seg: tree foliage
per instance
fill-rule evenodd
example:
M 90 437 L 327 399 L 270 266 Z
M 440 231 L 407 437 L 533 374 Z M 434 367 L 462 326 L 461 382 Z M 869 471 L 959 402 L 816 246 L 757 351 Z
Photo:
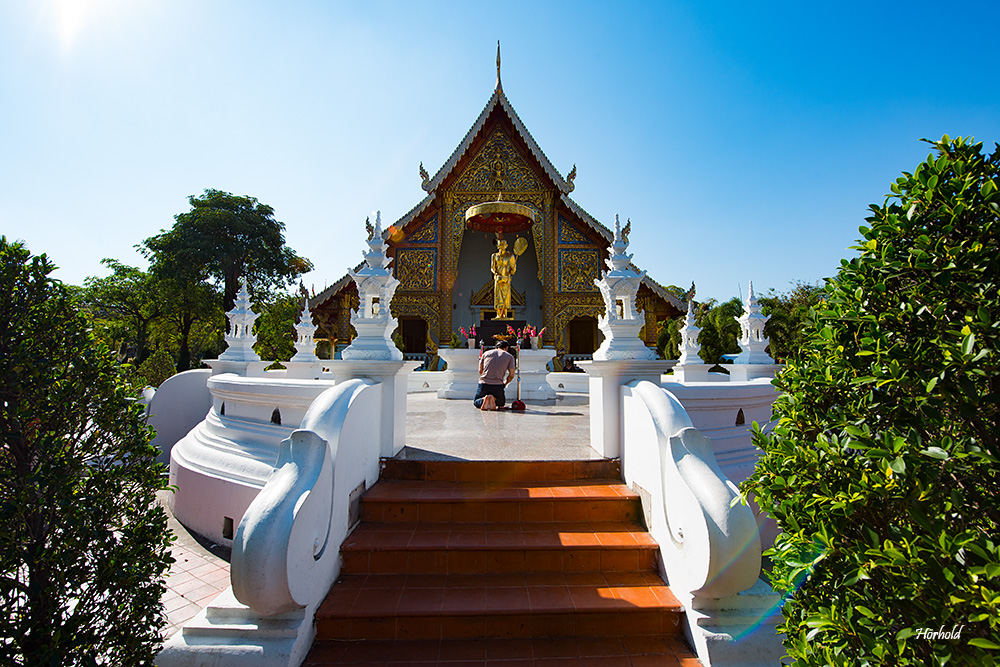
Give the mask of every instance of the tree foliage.
M 254 326 L 256 341 L 254 349 L 263 360 L 274 361 L 288 361 L 295 353 L 294 345 L 296 341 L 295 325 L 302 307 L 302 295 L 275 292 L 258 297 L 253 309 L 260 314 Z
M 155 492 L 167 484 L 140 407 L 132 400 L 109 351 L 94 340 L 64 285 L 48 276 L 54 268 L 43 255 L 34 257 L 21 245 L 0 239 L 0 564 L 0 664 L 31 665 L 151 664 L 164 620 L 160 597 L 165 589 L 163 576 L 171 561 L 165 512 L 155 503 Z
M 803 328 L 809 318 L 810 310 L 818 305 L 823 297 L 824 291 L 822 285 L 797 281 L 789 292 L 780 293 L 772 289 L 758 300 L 762 308 L 762 312 L 769 317 L 764 333 L 769 339 L 768 352 L 779 364 L 795 356 L 805 340 Z
M 175 224 L 170 230 L 146 239 L 140 248 L 160 274 L 192 273 L 195 280 L 210 279 L 223 288 L 223 311 L 232 310 L 239 287 L 239 277 L 245 277 L 250 285 L 260 290 L 292 283 L 296 277 L 311 270 L 312 264 L 285 245 L 284 223 L 275 219 L 273 208 L 255 199 L 207 188 L 202 196 L 189 196 L 190 211 L 175 216 Z
M 131 384 L 134 390 L 139 394 L 146 386 L 156 388 L 166 380 L 177 372 L 174 359 L 166 349 L 161 347 L 142 363 L 137 366 L 130 364 L 122 364 L 123 377 Z
M 771 552 L 774 587 L 791 593 L 784 606 L 786 645 L 796 665 L 994 665 L 1000 652 L 1000 509 L 997 504 L 1000 487 L 1000 356 L 1000 193 L 1000 147 L 987 156 L 979 144 L 943 137 L 927 160 L 895 181 L 883 206 L 873 205 L 854 259 L 844 261 L 807 326 L 804 348 L 774 383 L 785 393 L 775 402 L 776 429 L 755 439 L 765 453 L 746 487 L 783 530 Z M 958 630 L 955 639 L 921 637 L 918 632 Z
M 737 319 L 743 312 L 743 305 L 736 296 L 723 303 L 716 305 L 714 299 L 697 305 L 696 322 L 701 329 L 698 339 L 701 349 L 699 355 L 706 364 L 718 364 L 725 363 L 721 355 L 740 353 L 740 348 L 738 342 L 740 327 Z
M 158 265 L 153 272 L 162 299 L 163 315 L 156 328 L 156 337 L 159 345 L 169 350 L 176 360 L 176 371 L 181 372 L 198 367 L 202 358 L 218 356 L 223 347 L 225 328 L 225 319 L 217 289 L 207 281 L 194 279 L 189 273 L 164 271 Z
M 154 279 L 147 273 L 135 267 L 125 265 L 114 259 L 105 258 L 101 263 L 112 270 L 111 275 L 102 278 L 90 277 L 86 279 L 81 298 L 95 325 L 95 334 L 104 342 L 116 349 L 122 348 L 122 355 L 140 365 L 151 355 L 154 346 L 151 341 L 151 328 L 163 312 L 158 290 Z
M 680 345 L 681 339 L 680 330 L 683 325 L 684 318 L 672 318 L 659 323 L 658 333 L 656 345 L 658 356 L 663 359 L 678 359 L 680 355 Z

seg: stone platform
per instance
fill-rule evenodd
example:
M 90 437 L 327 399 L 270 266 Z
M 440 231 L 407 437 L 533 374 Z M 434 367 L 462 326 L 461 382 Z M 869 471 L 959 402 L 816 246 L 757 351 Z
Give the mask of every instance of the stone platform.
M 471 401 L 439 399 L 433 392 L 407 395 L 406 428 L 406 446 L 396 458 L 432 460 L 578 460 L 600 458 L 590 445 L 590 415 L 589 396 L 580 394 L 557 393 L 555 400 L 526 400 L 527 409 L 523 412 L 502 411 L 484 412 L 476 409 Z

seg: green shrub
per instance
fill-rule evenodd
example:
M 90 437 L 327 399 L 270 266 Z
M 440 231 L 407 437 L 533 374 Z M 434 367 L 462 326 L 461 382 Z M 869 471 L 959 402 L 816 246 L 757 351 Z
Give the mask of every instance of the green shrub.
M 656 346 L 659 357 L 663 359 L 678 359 L 680 356 L 680 348 L 681 336 L 680 331 L 684 323 L 684 318 L 673 318 L 659 323 L 659 327 Z
M 294 355 L 296 351 L 294 346 L 298 336 L 294 327 L 302 309 L 302 299 L 298 294 L 272 293 L 262 296 L 254 305 L 254 310 L 261 314 L 253 326 L 256 339 L 254 350 L 264 361 L 289 361 Z
M 156 464 L 157 450 L 149 445 L 151 433 L 127 383 L 122 379 L 110 351 L 96 344 L 83 316 L 76 310 L 64 286 L 48 276 L 54 268 L 44 256 L 34 257 L 21 245 L 0 237 L 0 616 L 0 665 L 150 665 L 159 645 L 164 616 L 160 598 L 165 589 L 163 576 L 172 560 L 168 550 L 170 539 L 165 511 L 155 503 L 155 492 L 166 485 L 164 469 Z
M 137 371 L 145 386 L 159 387 L 165 380 L 175 374 L 176 368 L 173 359 L 167 350 L 159 348 L 138 367 Z
M 769 316 L 764 332 L 769 339 L 768 354 L 780 364 L 796 355 L 804 340 L 802 328 L 809 316 L 809 311 L 818 305 L 824 294 L 823 286 L 795 280 L 792 290 L 785 293 L 780 293 L 773 289 L 759 299 L 763 314 Z
M 1000 404 L 1000 252 L 1000 195 L 997 191 L 1000 148 L 985 156 L 981 145 L 945 136 L 925 162 L 896 180 L 884 206 L 873 206 L 855 259 L 844 261 L 807 329 L 804 347 L 775 383 L 784 393 L 775 404 L 776 429 L 767 437 L 757 433 L 756 442 L 766 452 L 743 491 L 752 493 L 784 530 L 772 551 L 774 587 L 791 593 L 784 606 L 786 646 L 796 665 L 994 665 L 1000 652 L 1000 518 L 998 472 Z M 919 631 L 959 631 L 956 639 L 929 639 Z
M 743 314 L 744 307 L 739 298 L 735 297 L 719 305 L 713 300 L 697 305 L 697 325 L 702 329 L 698 337 L 698 342 L 701 347 L 699 355 L 706 364 L 716 364 L 729 363 L 724 361 L 722 355 L 739 353 L 741 349 L 738 340 L 740 332 L 740 326 L 736 319 Z

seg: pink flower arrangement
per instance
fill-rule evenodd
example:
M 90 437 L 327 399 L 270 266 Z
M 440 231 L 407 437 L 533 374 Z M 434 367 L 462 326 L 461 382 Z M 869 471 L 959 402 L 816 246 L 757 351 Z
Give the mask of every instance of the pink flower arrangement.
M 460 333 L 468 340 L 476 337 L 476 330 L 474 325 L 470 327 L 468 334 L 464 327 L 460 328 Z
M 533 325 L 527 325 L 522 332 L 524 337 L 541 337 L 546 329 L 544 326 L 541 330 L 537 330 Z

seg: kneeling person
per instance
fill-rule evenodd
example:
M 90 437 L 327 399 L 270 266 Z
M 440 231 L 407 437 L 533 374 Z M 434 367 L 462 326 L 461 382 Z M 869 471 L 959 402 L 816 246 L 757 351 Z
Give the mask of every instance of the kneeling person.
M 476 407 L 483 410 L 494 410 L 505 405 L 505 387 L 515 377 L 515 359 L 507 350 L 510 344 L 506 341 L 500 341 L 495 348 L 487 351 L 482 354 L 479 360 L 480 381 L 474 401 Z

